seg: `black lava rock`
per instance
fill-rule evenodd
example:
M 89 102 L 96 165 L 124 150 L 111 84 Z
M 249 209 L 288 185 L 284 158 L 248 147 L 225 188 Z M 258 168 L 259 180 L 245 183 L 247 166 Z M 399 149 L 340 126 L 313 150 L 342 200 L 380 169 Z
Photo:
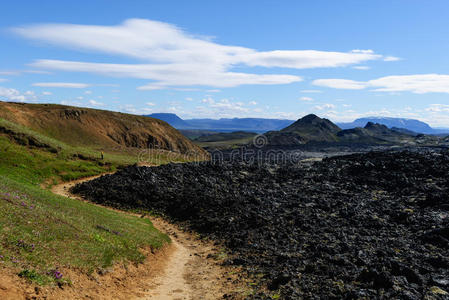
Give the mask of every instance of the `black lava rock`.
M 294 164 L 270 165 L 235 163 L 218 164 L 209 162 L 165 165 L 157 167 L 129 167 L 118 172 L 76 186 L 73 191 L 94 202 L 126 209 L 141 208 L 160 212 L 202 234 L 223 242 L 231 252 L 229 263 L 242 265 L 250 274 L 263 274 L 260 284 L 281 294 L 282 299 L 356 299 L 360 298 L 431 299 L 447 299 L 449 270 L 449 151 L 375 152 L 328 158 L 313 164 Z M 263 291 L 251 297 L 255 299 L 266 299 Z

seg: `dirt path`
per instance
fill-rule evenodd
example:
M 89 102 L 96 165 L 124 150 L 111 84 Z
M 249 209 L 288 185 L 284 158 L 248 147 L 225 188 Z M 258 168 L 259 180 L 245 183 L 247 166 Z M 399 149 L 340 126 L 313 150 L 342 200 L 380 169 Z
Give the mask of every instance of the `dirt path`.
M 217 247 L 211 244 L 200 241 L 194 235 L 181 230 L 176 226 L 165 221 L 159 218 L 151 218 L 153 225 L 159 230 L 169 235 L 172 241 L 171 245 L 165 251 L 165 255 L 162 256 L 164 261 L 158 261 L 159 268 L 154 268 L 152 276 L 145 278 L 145 281 L 132 287 L 137 290 L 135 294 L 137 299 L 147 300 L 179 300 L 222 299 L 224 294 L 233 295 L 236 299 L 241 298 L 237 295 L 244 291 L 244 283 L 236 284 L 237 280 L 236 274 L 238 270 L 229 268 L 225 268 L 219 265 L 219 261 L 215 259 L 220 251 Z M 63 196 L 70 197 L 85 201 L 85 200 L 69 192 L 70 188 L 80 182 L 91 180 L 100 176 L 92 176 L 94 177 L 85 178 L 66 183 L 56 185 L 51 188 L 52 192 Z

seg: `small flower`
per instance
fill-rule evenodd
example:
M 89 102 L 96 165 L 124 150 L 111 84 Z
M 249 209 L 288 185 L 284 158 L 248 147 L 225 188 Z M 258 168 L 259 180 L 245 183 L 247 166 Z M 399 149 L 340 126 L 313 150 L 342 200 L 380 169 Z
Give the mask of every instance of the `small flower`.
M 61 279 L 63 276 L 61 272 L 57 270 L 54 270 L 53 272 L 53 276 L 57 279 Z

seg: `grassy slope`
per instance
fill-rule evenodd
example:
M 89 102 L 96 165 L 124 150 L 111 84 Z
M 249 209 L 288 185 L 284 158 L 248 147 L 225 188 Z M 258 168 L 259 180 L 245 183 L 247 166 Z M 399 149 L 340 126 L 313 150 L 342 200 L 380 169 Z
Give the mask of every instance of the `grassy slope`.
M 7 121 L 0 119 L 0 125 L 26 137 L 30 137 L 50 147 L 45 148 L 22 145 L 7 134 L 0 134 L 0 262 L 5 266 L 13 267 L 27 277 L 39 283 L 46 283 L 59 280 L 55 277 L 54 270 L 66 268 L 77 268 L 86 272 L 109 266 L 114 262 L 123 261 L 139 262 L 144 258 L 139 249 L 145 246 L 158 248 L 170 239 L 157 231 L 148 220 L 109 210 L 86 203 L 54 195 L 49 190 L 41 188 L 42 183 L 70 180 L 114 170 L 118 167 L 138 161 L 136 155 L 131 156 L 127 153 L 106 153 L 104 162 L 98 159 L 98 152 L 88 148 L 73 147 Z M 169 157 L 164 152 L 158 156 L 158 163 L 165 162 Z
M 143 149 L 147 149 L 148 147 L 168 150 L 180 153 L 188 153 L 200 156 L 206 154 L 202 149 L 196 146 L 175 129 L 163 121 L 147 117 L 110 111 L 101 110 L 52 104 L 28 104 L 5 102 L 0 102 L 0 118 L 28 128 L 47 137 L 52 138 L 74 147 L 87 147 L 92 150 L 109 152 L 114 151 L 120 153 L 128 150 L 132 147 Z
M 225 140 L 223 141 L 205 142 L 194 141 L 197 145 L 204 148 L 213 149 L 218 149 L 216 150 L 224 149 L 237 148 L 242 146 L 247 145 L 253 142 L 254 137 L 249 137 L 247 138 L 237 139 Z

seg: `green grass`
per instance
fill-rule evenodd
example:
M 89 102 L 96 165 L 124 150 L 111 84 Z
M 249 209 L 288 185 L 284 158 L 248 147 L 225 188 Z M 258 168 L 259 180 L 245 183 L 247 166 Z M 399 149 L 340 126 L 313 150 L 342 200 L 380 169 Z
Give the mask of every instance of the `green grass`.
M 41 186 L 45 182 L 47 187 L 54 183 L 113 171 L 121 167 L 138 161 L 138 155 L 125 152 L 107 152 L 104 160 L 99 159 L 99 152 L 94 149 L 71 147 L 65 144 L 4 120 L 0 119 L 0 125 L 7 128 L 34 138 L 43 143 L 51 146 L 50 148 L 34 147 L 19 144 L 6 134 L 0 134 L 0 264 L 14 268 L 20 276 L 40 284 L 71 282 L 64 273 L 60 279 L 54 273 L 68 268 L 76 269 L 86 273 L 111 266 L 119 262 L 141 262 L 144 258 L 141 249 L 150 247 L 156 249 L 169 242 L 169 238 L 155 229 L 148 219 L 142 218 L 96 206 L 88 203 L 56 195 Z M 185 161 L 184 157 L 174 157 L 164 151 L 148 159 L 155 164 L 165 163 L 170 160 Z
M 68 198 L 55 195 L 48 191 L 24 182 L 19 182 L 0 175 L 0 251 L 1 259 L 5 264 L 24 270 L 34 270 L 40 276 L 49 277 L 52 271 L 68 267 L 81 269 L 86 272 L 91 272 L 99 268 L 106 268 L 116 262 L 123 261 L 140 262 L 145 258 L 139 250 L 144 247 L 160 248 L 163 244 L 169 241 L 168 237 L 155 229 L 148 219 L 140 218 L 123 213 L 110 210 L 87 203 Z
M 206 142 L 193 141 L 195 144 L 201 147 L 213 148 L 220 149 L 226 149 L 235 148 L 240 146 L 247 145 L 251 144 L 253 140 L 253 137 L 248 137 L 246 138 L 238 139 L 226 140 L 222 141 Z
M 120 167 L 133 164 L 143 160 L 157 165 L 172 162 L 185 162 L 190 159 L 182 155 L 170 153 L 162 150 L 155 150 L 150 153 L 146 150 L 125 148 L 105 151 L 103 160 L 100 159 L 101 150 L 85 147 L 74 147 L 41 134 L 24 127 L 0 118 L 0 126 L 29 137 L 31 137 L 43 144 L 50 146 L 50 149 L 44 148 L 32 147 L 24 146 L 12 141 L 8 135 L 0 134 L 0 175 L 4 175 L 34 184 L 39 184 L 46 182 L 70 181 L 78 178 L 90 176 L 113 171 Z

